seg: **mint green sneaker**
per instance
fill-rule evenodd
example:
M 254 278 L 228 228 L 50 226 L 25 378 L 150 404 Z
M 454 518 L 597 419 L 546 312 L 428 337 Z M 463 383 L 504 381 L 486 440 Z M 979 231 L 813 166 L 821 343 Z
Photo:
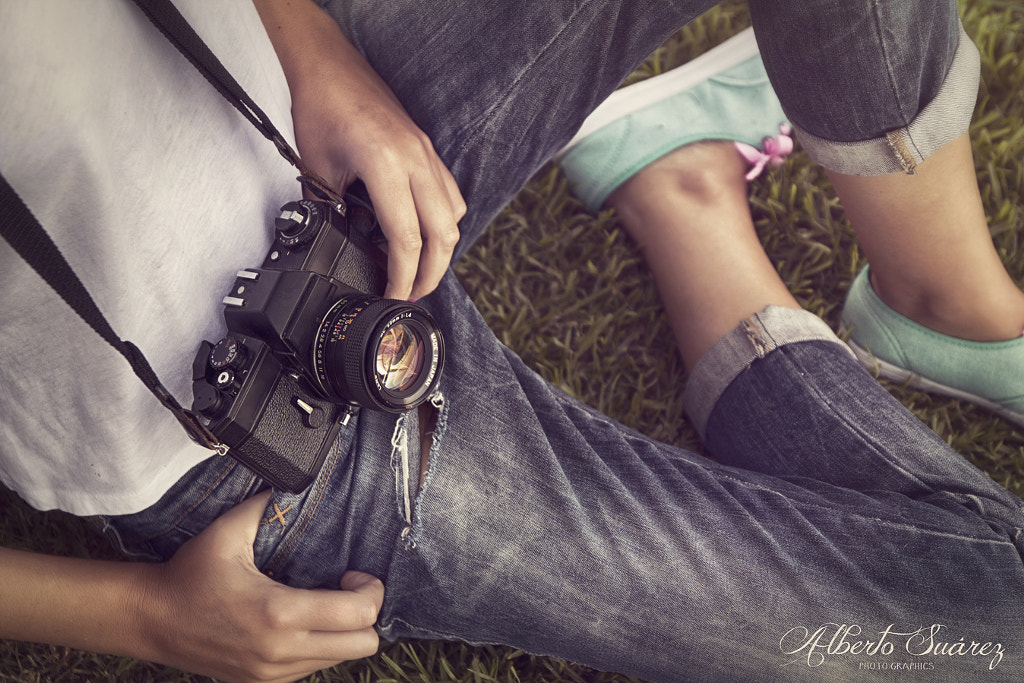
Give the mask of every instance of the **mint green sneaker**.
M 786 118 L 765 73 L 752 30 L 747 29 L 693 60 L 675 69 L 616 91 L 585 120 L 579 132 L 559 154 L 559 162 L 572 184 L 574 193 L 590 211 L 598 211 L 607 197 L 624 182 L 655 160 L 684 145 L 703 140 L 728 140 L 737 142 L 741 153 L 754 167 L 749 179 L 768 163 L 778 163 L 793 149 Z
M 849 332 L 849 344 L 862 364 L 878 376 L 928 391 L 968 401 L 995 413 L 1024 429 L 1024 337 L 1001 342 L 972 342 L 937 333 L 894 311 L 879 298 L 870 285 L 869 268 L 864 268 L 855 279 L 848 294 L 841 317 L 844 330 Z

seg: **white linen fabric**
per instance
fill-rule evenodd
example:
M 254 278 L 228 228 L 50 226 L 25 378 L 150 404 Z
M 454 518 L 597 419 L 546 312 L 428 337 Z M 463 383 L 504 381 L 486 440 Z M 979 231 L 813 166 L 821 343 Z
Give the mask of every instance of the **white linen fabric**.
M 53 238 L 119 336 L 138 344 L 163 382 L 184 406 L 191 404 L 191 362 L 200 339 L 216 340 L 224 333 L 221 302 L 238 269 L 259 264 L 271 244 L 272 219 L 283 202 L 300 197 L 295 171 L 260 133 L 224 100 L 128 0 L 84 3 L 73 0 L 22 0 L 0 3 L 0 170 Z M 59 508 L 78 515 L 131 513 L 153 504 L 185 472 L 212 452 L 192 443 L 172 415 L 155 400 L 122 357 L 88 326 L 0 239 L 0 480 L 37 509 Z M 178 7 L 218 57 L 287 138 L 291 139 L 290 100 L 284 74 L 251 2 L 179 0 Z

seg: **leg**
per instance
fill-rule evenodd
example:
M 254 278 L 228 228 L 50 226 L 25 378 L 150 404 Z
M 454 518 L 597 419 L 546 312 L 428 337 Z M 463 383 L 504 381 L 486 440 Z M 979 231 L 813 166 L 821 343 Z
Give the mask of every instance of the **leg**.
M 930 329 L 958 338 L 977 341 L 999 341 L 1019 337 L 1024 329 L 1024 295 L 1007 275 L 993 247 L 986 222 L 966 131 L 977 90 L 977 55 L 960 26 L 955 2 L 928 2 L 925 8 L 907 2 L 872 8 L 848 4 L 839 18 L 845 25 L 866 27 L 850 39 L 832 37 L 798 55 L 777 47 L 802 32 L 820 26 L 821 6 L 795 18 L 772 0 L 750 3 L 757 29 L 766 35 L 764 59 L 784 107 L 806 136 L 809 151 L 825 165 L 871 265 L 872 283 L 881 299 L 899 313 Z
M 731 142 L 712 141 L 684 146 L 646 167 L 610 195 L 607 205 L 616 209 L 630 234 L 637 241 L 653 274 L 686 366 L 692 368 L 714 343 L 744 319 L 770 305 L 800 308 L 769 262 L 755 231 L 747 202 L 747 188 L 744 163 Z M 709 283 L 715 283 L 714 296 L 708 296 Z M 718 276 L 724 271 L 732 274 L 726 281 Z
M 1000 341 L 1019 337 L 1024 329 L 1024 294 L 1007 274 L 992 244 L 978 188 L 969 140 L 965 135 L 954 140 L 916 168 L 914 175 L 855 176 L 829 173 L 871 265 L 872 285 L 880 298 L 894 310 L 928 328 L 950 336 L 973 341 Z
M 393 2 L 329 0 L 323 4 L 394 91 L 419 126 L 430 136 L 441 158 L 448 164 L 467 202 L 469 211 L 460 224 L 463 237 L 454 256 L 459 257 L 532 175 L 571 138 L 587 114 L 611 93 L 631 72 L 673 32 L 714 5 L 716 0 L 622 2 L 614 0 L 571 4 L 531 2 L 478 3 L 471 0 L 449 0 L 443 3 Z
M 718 401 L 724 380 L 734 379 L 720 367 L 697 363 L 715 343 L 746 319 L 768 306 L 800 308 L 776 273 L 760 245 L 748 210 L 744 163 L 731 142 L 706 141 L 683 146 L 650 163 L 611 193 L 605 205 L 616 209 L 628 231 L 640 245 L 657 283 L 683 358 L 693 373 L 688 391 L 691 416 L 701 432 L 706 434 L 711 417 L 707 404 L 728 403 L 729 409 L 718 408 L 708 445 L 719 460 L 752 470 L 791 477 L 813 471 L 816 477 L 847 488 L 897 488 L 895 473 L 903 472 L 901 487 L 909 496 L 941 487 L 943 482 L 976 479 L 973 488 L 985 489 L 985 476 L 959 458 L 934 460 L 930 454 L 939 442 L 930 434 L 922 451 L 921 423 L 897 406 L 888 396 L 864 386 L 868 376 L 855 372 L 840 384 L 821 391 L 821 395 L 883 395 L 881 407 L 869 402 L 857 419 L 866 424 L 872 422 L 871 412 L 887 415 L 894 447 L 877 455 L 892 460 L 887 467 L 860 469 L 862 462 L 828 462 L 821 455 L 842 447 L 836 445 L 837 432 L 830 432 L 823 438 L 801 426 L 809 418 L 805 412 L 784 410 L 785 405 L 813 404 L 813 400 L 795 397 L 796 384 L 763 385 L 743 391 L 734 388 L 735 398 Z M 772 425 L 799 437 L 778 444 L 770 433 L 737 428 L 738 423 Z M 630 142 L 642 145 L 641 119 L 632 119 Z M 1014 499 L 1003 490 L 996 497 L 1004 504 Z M 754 416 L 762 402 L 773 406 Z M 621 143 L 617 141 L 607 152 L 615 155 Z M 742 349 L 749 345 L 744 336 L 738 337 Z M 901 443 L 914 444 L 903 452 Z
M 988 231 L 966 133 L 977 92 L 978 54 L 959 24 L 956 3 L 836 3 L 826 0 L 798 4 L 767 0 L 758 0 L 750 5 L 766 68 L 807 152 L 827 168 L 870 263 L 870 282 L 866 270 L 853 283 L 842 317 L 858 356 L 885 377 L 974 402 L 1018 424 L 1024 424 L 1024 398 L 1020 379 L 1024 374 L 1024 295 L 1003 268 Z M 803 49 L 795 54 L 790 45 L 801 36 Z
M 932 459 L 945 465 L 963 462 L 908 414 L 890 415 L 899 406 L 832 340 L 793 342 L 760 358 L 749 343 L 736 382 L 738 397 L 760 405 L 760 392 L 780 395 L 761 410 L 736 415 L 713 409 L 711 438 L 718 448 L 721 430 L 743 431 L 748 442 L 767 441 L 748 454 L 750 462 L 809 437 L 800 473 L 783 477 L 726 466 L 654 442 L 621 427 L 561 394 L 531 373 L 509 352 L 488 342 L 481 367 L 454 357 L 427 479 L 415 503 L 410 530 L 389 561 L 388 606 L 380 624 L 385 635 L 461 639 L 476 643 L 504 643 L 654 680 L 676 680 L 683 661 L 702 680 L 770 679 L 797 680 L 820 671 L 782 665 L 801 656 L 784 657 L 778 646 L 788 629 L 854 622 L 876 636 L 891 623 L 906 631 L 935 623 L 955 624 L 1010 647 L 1019 624 L 1020 604 L 1005 604 L 1007 592 L 1021 582 L 1019 551 L 1009 541 L 1022 520 L 1019 511 L 999 503 L 999 487 L 979 473 L 965 485 L 949 476 L 944 483 L 964 496 L 960 505 L 936 477 L 931 495 L 904 493 L 908 468 Z M 878 450 L 878 431 L 865 438 L 862 429 L 905 422 L 899 450 Z M 881 409 L 866 425 L 843 422 L 847 401 L 877 401 Z M 989 625 L 965 624 L 962 614 L 989 614 L 988 599 L 969 588 L 985 585 L 1000 613 Z M 834 484 L 833 459 L 863 476 L 859 490 Z M 846 669 L 829 678 L 870 680 L 849 656 L 835 663 Z M 482 343 L 477 332 L 471 328 L 452 331 L 453 346 Z M 828 401 L 836 388 L 853 382 L 866 393 Z M 824 440 L 844 434 L 842 459 Z M 816 426 L 812 436 L 796 429 L 802 418 Z M 718 368 L 721 354 L 713 349 L 707 363 Z M 784 337 L 777 323 L 767 323 L 772 337 Z M 781 409 L 793 416 L 775 431 Z M 906 465 L 898 461 L 903 452 L 920 455 Z M 984 494 L 984 517 L 971 507 Z M 451 289 L 444 305 L 461 300 Z M 436 311 L 447 322 L 460 315 Z

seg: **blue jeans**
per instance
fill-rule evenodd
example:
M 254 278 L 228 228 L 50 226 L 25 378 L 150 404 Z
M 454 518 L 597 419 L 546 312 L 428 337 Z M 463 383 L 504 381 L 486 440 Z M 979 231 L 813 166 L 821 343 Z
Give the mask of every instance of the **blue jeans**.
M 385 638 L 422 637 L 505 644 L 651 680 L 888 680 L 920 673 L 928 680 L 1017 680 L 1024 651 L 1022 503 L 952 451 L 866 374 L 821 320 L 806 312 L 771 308 L 746 321 L 712 348 L 694 369 L 686 391 L 687 406 L 716 461 L 654 441 L 616 423 L 544 382 L 494 338 L 451 272 L 425 301 L 443 329 L 451 354 L 429 415 L 433 436 L 425 476 L 420 486 L 420 412 L 396 416 L 364 411 L 340 436 L 315 484 L 300 495 L 275 494 L 256 540 L 256 561 L 267 574 L 295 586 L 335 586 L 345 569 L 361 569 L 383 578 L 387 592 L 377 628 Z M 707 2 L 492 3 L 378 3 L 326 3 L 427 133 L 455 175 L 471 208 L 462 226 L 461 254 L 528 177 L 568 140 L 589 111 L 676 28 L 706 9 Z M 164 559 L 226 509 L 265 486 L 231 459 L 212 458 L 185 477 L 158 505 L 134 516 L 105 520 L 126 551 Z M 961 47 L 957 17 L 936 11 L 930 1 L 886 29 L 926 39 L 917 52 L 927 65 L 897 91 L 919 89 L 920 109 L 944 95 Z M 794 120 L 841 157 L 865 160 L 865 149 L 892 130 L 887 107 L 854 118 L 862 131 L 838 133 L 815 112 Z M 829 39 L 837 53 L 863 47 L 860 63 L 895 59 L 850 30 L 846 50 Z M 899 156 L 885 143 L 874 171 L 883 172 Z M 779 12 L 823 11 L 809 2 L 789 2 Z M 788 49 L 758 30 L 764 52 Z M 910 129 L 920 117 L 905 111 L 895 129 Z M 943 119 L 935 138 L 963 133 Z M 770 69 L 783 83 L 797 62 Z M 789 93 L 786 108 L 803 111 L 799 93 Z

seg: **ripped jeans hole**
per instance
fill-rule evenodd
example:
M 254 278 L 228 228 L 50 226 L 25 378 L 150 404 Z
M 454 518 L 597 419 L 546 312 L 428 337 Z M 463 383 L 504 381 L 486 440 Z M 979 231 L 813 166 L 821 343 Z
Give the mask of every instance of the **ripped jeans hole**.
M 433 442 L 433 437 L 438 422 L 439 408 L 430 401 L 419 406 L 420 450 L 420 462 L 417 493 L 423 485 L 429 466 L 430 453 Z
M 413 524 L 414 501 L 419 494 L 429 473 L 430 455 L 435 439 L 435 432 L 439 430 L 443 431 L 442 409 L 444 404 L 442 396 L 438 395 L 421 405 L 416 412 L 410 411 L 398 417 L 391 442 L 392 446 L 391 461 L 395 476 L 396 495 L 399 513 L 409 527 Z M 419 434 L 419 447 L 417 450 L 415 436 Z

